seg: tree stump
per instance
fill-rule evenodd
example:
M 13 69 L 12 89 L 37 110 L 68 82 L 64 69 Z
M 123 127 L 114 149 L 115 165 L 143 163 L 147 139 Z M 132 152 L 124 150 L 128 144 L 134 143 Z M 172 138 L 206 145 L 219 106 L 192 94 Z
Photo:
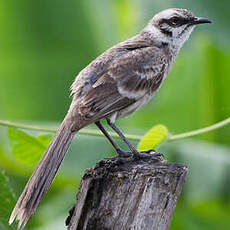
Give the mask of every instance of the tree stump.
M 173 213 L 179 196 L 187 174 L 187 167 L 183 165 L 175 163 L 169 163 L 154 159 L 134 159 L 126 161 L 121 161 L 117 157 L 102 160 L 93 168 L 86 170 L 80 185 L 75 206 L 71 209 L 70 214 L 66 221 L 69 230 L 165 230 L 169 229 Z

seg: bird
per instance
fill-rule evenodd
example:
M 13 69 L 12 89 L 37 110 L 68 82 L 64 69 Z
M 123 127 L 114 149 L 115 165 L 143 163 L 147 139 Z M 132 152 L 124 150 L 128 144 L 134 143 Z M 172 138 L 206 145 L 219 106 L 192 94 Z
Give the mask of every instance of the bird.
M 151 99 L 161 87 L 164 81 L 173 65 L 178 54 L 183 44 L 187 41 L 195 27 L 200 24 L 211 23 L 209 19 L 201 17 L 197 17 L 190 11 L 186 9 L 174 8 L 170 8 L 157 13 L 139 33 L 127 40 L 120 43 L 105 51 L 82 70 L 78 74 L 71 87 L 72 97 L 72 102 L 68 111 L 58 130 L 27 183 L 12 212 L 11 216 L 9 220 L 9 224 L 13 223 L 15 219 L 18 220 L 18 228 L 24 227 L 35 211 L 52 182 L 76 133 L 84 127 L 94 122 L 112 145 L 120 158 L 128 158 L 130 155 L 138 157 L 149 152 L 138 152 L 134 146 L 128 141 L 120 130 L 115 124 L 116 120 L 127 116 L 133 113 L 139 109 Z M 108 124 L 120 137 L 126 144 L 130 151 L 126 152 L 119 147 L 114 141 L 101 123 L 101 119 L 106 119 Z

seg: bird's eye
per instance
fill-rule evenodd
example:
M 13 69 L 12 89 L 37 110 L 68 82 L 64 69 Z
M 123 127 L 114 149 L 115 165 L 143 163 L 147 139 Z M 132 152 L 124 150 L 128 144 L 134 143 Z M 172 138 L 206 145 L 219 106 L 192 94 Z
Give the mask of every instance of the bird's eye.
M 181 20 L 179 17 L 172 17 L 169 21 L 171 25 L 176 26 L 176 25 L 180 24 Z

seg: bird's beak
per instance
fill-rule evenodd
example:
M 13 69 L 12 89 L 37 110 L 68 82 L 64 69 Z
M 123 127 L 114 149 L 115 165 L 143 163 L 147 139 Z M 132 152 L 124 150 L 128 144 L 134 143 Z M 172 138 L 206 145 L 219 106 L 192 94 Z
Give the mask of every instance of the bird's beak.
M 191 25 L 195 25 L 207 23 L 212 23 L 209 19 L 201 17 L 195 17 L 190 23 Z

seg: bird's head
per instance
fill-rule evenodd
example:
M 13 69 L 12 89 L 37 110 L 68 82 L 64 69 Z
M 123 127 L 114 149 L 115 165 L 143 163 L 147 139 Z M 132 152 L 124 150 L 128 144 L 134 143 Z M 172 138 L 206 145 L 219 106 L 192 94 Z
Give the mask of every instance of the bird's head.
M 212 22 L 208 19 L 200 17 L 196 17 L 193 13 L 185 9 L 184 9 L 170 8 L 172 9 L 167 9 L 163 11 L 162 11 L 154 16 L 145 29 L 146 30 L 151 33 L 154 38 L 159 40 L 160 41 L 168 43 L 178 48 L 180 48 L 189 37 L 195 26 L 199 24 L 207 23 L 211 23 Z

